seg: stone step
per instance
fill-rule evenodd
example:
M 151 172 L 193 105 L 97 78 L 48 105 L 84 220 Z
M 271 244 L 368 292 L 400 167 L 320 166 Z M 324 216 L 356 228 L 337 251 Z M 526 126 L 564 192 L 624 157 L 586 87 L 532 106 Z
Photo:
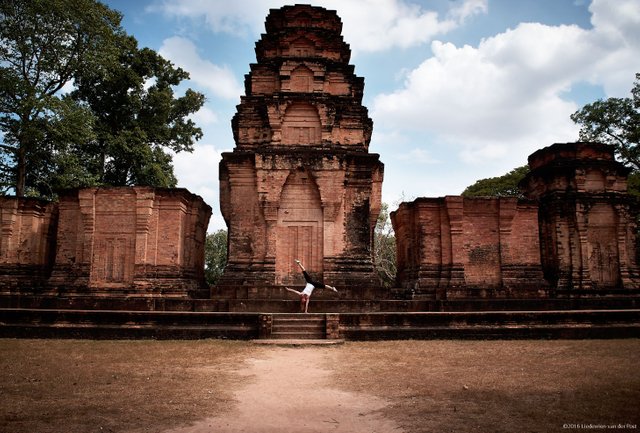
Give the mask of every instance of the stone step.
M 326 320 L 324 315 L 300 314 L 274 314 L 273 318 L 271 336 L 272 339 L 319 339 L 326 338 Z
M 345 299 L 329 300 L 313 299 L 309 309 L 326 313 L 414 312 L 526 311 L 635 309 L 640 308 L 640 295 L 634 296 L 546 299 L 462 299 L 438 301 L 434 300 L 367 300 Z M 0 308 L 75 310 L 163 311 L 222 312 L 254 313 L 261 312 L 295 316 L 295 312 L 299 311 L 299 301 L 293 300 L 259 299 L 233 299 L 223 300 L 201 299 L 167 299 L 143 297 L 122 297 L 112 296 L 101 298 L 90 296 L 62 296 L 0 294 Z
M 307 317 L 301 314 L 227 313 L 209 312 L 34 309 L 0 308 L 0 337 L 5 338 L 120 338 L 190 339 L 197 338 L 272 339 L 309 339 L 337 338 L 351 340 L 466 338 L 640 338 L 640 309 L 594 310 L 519 311 L 386 313 L 344 313 L 337 315 L 326 315 L 327 327 L 324 331 L 310 331 L 304 328 Z M 271 336 L 274 320 L 278 331 L 275 336 Z M 284 328 L 279 328 L 278 321 L 286 323 Z M 268 333 L 263 331 L 268 323 Z M 312 321 L 322 319 L 308 318 Z

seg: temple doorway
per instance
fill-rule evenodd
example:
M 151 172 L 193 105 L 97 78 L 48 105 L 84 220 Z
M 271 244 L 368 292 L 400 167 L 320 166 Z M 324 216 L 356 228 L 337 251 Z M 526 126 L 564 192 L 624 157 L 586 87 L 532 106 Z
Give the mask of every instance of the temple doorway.
M 289 284 L 300 283 L 302 279 L 299 269 L 294 262 L 295 259 L 300 259 L 310 274 L 319 279 L 322 275 L 323 269 L 323 214 L 318 187 L 307 171 L 297 170 L 290 174 L 283 189 L 280 202 L 276 232 L 276 284 Z

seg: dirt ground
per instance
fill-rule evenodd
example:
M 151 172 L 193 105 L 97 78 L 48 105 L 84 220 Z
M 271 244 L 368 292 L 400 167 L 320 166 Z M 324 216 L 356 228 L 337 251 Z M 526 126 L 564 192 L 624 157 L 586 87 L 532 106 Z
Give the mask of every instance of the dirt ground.
M 20 340 L 0 339 L 0 433 L 95 432 L 232 433 L 289 432 L 541 432 L 564 431 L 636 431 L 640 426 L 640 340 L 520 341 L 433 341 L 349 342 L 339 346 L 294 348 L 225 341 L 128 341 Z

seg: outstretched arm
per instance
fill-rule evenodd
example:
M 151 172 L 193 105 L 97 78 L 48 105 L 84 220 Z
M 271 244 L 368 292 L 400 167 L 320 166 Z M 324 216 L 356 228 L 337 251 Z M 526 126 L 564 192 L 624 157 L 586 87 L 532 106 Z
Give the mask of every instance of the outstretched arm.
M 303 271 L 305 271 L 305 269 L 303 265 L 301 264 L 300 260 L 296 259 L 295 261 L 301 269 Z

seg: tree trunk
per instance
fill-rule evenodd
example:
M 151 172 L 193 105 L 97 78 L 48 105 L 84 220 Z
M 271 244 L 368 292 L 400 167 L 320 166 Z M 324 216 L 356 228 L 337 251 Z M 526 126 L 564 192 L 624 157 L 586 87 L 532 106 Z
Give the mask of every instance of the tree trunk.
M 17 168 L 15 190 L 17 197 L 24 197 L 26 184 L 26 148 L 24 144 L 21 144 L 17 151 Z

